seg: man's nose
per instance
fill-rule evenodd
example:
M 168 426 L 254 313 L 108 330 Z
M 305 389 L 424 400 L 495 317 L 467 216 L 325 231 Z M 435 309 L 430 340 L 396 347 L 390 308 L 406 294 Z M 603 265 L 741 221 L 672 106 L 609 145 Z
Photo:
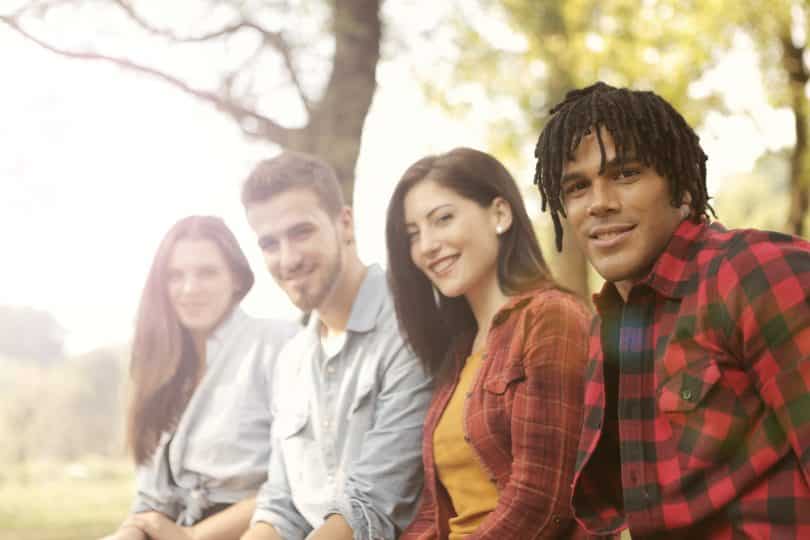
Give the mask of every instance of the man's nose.
M 618 210 L 620 206 L 615 187 L 610 180 L 597 180 L 592 183 L 592 187 L 588 207 L 588 214 L 594 216 L 600 216 Z

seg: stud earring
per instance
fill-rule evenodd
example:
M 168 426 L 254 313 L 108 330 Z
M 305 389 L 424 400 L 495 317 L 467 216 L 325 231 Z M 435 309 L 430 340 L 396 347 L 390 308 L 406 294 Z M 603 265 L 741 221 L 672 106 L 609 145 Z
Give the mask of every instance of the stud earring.
M 501 225 L 497 225 L 495 229 L 496 234 L 499 235 L 503 233 L 503 229 Z
M 680 208 L 680 214 L 682 219 L 685 219 L 690 215 L 691 211 L 690 207 L 687 205 L 682 205 Z

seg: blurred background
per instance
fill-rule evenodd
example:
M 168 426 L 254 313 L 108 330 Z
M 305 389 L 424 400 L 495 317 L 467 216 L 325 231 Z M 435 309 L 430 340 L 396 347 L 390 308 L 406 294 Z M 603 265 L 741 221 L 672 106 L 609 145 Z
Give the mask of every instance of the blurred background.
M 809 237 L 810 173 L 808 159 L 808 3 L 776 0 L 445 0 L 4 0 L 0 4 L 0 65 L 4 74 L 0 104 L 0 238 L 5 248 L 0 279 L 0 531 L 3 539 L 91 539 L 114 529 L 127 512 L 132 494 L 132 467 L 123 447 L 123 412 L 126 401 L 128 346 L 140 291 L 158 241 L 170 225 L 187 214 L 221 214 L 248 251 L 258 278 L 245 306 L 253 315 L 293 319 L 297 314 L 268 276 L 239 202 L 239 186 L 257 160 L 272 156 L 283 147 L 317 153 L 334 163 L 355 210 L 360 256 L 367 262 L 385 262 L 383 231 L 387 198 L 406 167 L 420 157 L 464 145 L 491 152 L 507 164 L 523 190 L 548 259 L 560 280 L 585 294 L 601 285 L 575 249 L 554 250 L 550 222 L 532 185 L 534 143 L 550 108 L 569 90 L 601 79 L 613 85 L 653 89 L 674 104 L 697 129 L 708 155 L 709 191 L 720 220 L 728 226 L 769 228 Z

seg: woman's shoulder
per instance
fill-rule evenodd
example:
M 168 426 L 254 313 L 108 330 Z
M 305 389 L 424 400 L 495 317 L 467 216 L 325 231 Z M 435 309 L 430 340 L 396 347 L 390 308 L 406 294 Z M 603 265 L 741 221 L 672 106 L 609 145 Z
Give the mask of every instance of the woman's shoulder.
M 545 320 L 563 320 L 582 321 L 588 326 L 593 315 L 587 304 L 576 294 L 566 290 L 551 286 L 545 286 L 524 293 L 527 300 L 523 312 L 524 316 L 536 321 Z

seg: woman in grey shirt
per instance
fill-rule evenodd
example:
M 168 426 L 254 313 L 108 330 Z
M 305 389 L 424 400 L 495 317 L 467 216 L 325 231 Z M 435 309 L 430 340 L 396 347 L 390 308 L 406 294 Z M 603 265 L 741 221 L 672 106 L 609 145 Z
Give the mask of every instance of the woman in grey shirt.
M 269 379 L 278 349 L 295 330 L 291 323 L 262 321 L 248 317 L 237 307 L 253 284 L 254 277 L 235 237 L 220 218 L 193 215 L 178 222 L 167 233 L 157 251 L 142 294 L 132 348 L 131 369 L 133 392 L 127 423 L 127 440 L 137 465 L 137 493 L 132 512 L 118 530 L 104 540 L 164 540 L 237 539 L 247 527 L 254 505 L 255 492 L 265 479 L 270 450 Z

